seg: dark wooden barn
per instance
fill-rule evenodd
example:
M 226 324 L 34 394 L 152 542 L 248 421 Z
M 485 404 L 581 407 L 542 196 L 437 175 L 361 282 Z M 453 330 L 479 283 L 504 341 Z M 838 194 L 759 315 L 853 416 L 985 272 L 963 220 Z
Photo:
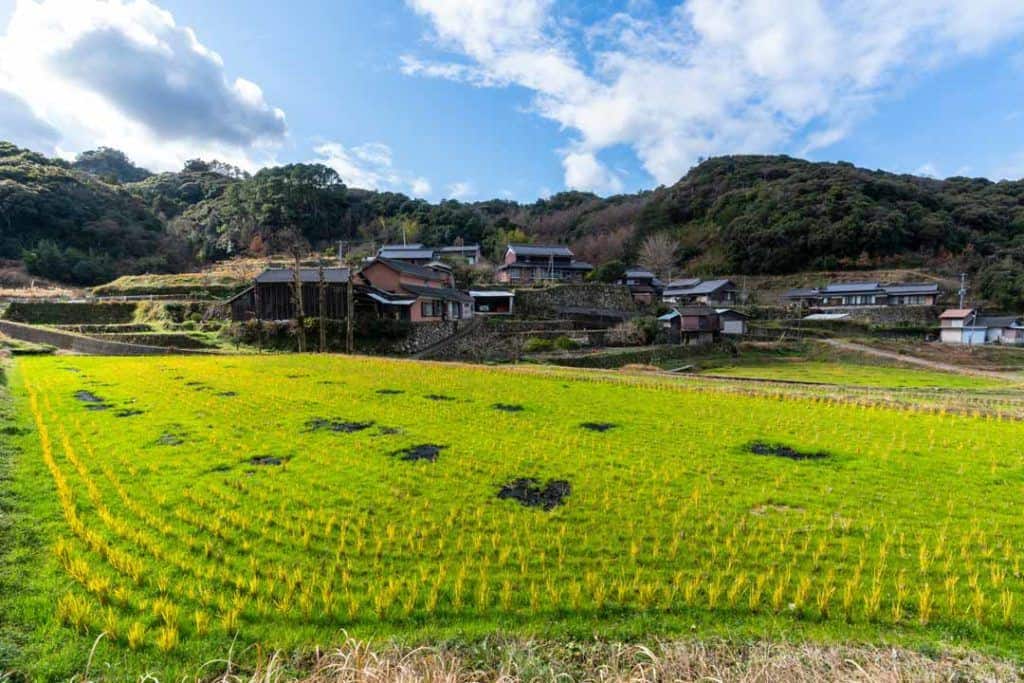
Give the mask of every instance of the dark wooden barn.
M 252 319 L 271 320 L 286 320 L 296 318 L 294 294 L 295 272 L 293 268 L 269 268 L 256 277 L 252 286 L 228 300 L 233 320 L 240 321 Z M 346 317 L 348 290 L 350 283 L 349 268 L 323 268 L 324 293 L 326 317 L 330 319 L 342 319 Z M 302 286 L 303 315 L 309 317 L 320 317 L 321 286 L 319 269 L 315 267 L 304 267 L 299 269 Z

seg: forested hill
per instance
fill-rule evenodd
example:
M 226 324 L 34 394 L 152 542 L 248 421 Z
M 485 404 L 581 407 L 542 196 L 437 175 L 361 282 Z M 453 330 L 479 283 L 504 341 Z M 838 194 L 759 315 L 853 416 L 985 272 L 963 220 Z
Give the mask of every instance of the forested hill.
M 840 268 L 918 266 L 978 272 L 989 295 L 1004 301 L 1024 295 L 1024 183 L 962 178 L 939 180 L 864 170 L 845 163 L 814 163 L 781 156 L 725 156 L 700 163 L 675 185 L 641 193 L 601 198 L 588 193 L 564 192 L 528 205 L 504 201 L 430 203 L 393 192 L 376 192 L 346 187 L 331 168 L 315 164 L 296 164 L 265 169 L 253 175 L 217 161 L 190 161 L 181 172 L 153 174 L 132 164 L 122 153 L 105 148 L 86 153 L 70 164 L 0 142 L 0 258 L 24 258 L 33 273 L 89 285 L 121 273 L 173 271 L 236 255 L 270 253 L 299 243 L 317 250 L 343 239 L 353 243 L 409 238 L 435 245 L 459 239 L 480 243 L 493 254 L 509 241 L 566 242 L 583 258 L 599 263 L 615 259 L 694 273 L 764 274 Z

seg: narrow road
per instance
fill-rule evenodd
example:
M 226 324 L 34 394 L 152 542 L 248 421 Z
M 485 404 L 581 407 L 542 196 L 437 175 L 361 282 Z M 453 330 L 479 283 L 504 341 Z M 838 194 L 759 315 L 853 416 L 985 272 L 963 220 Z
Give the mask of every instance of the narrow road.
M 833 339 L 824 339 L 819 340 L 837 349 L 864 354 L 915 365 L 943 372 L 948 372 L 963 375 L 985 377 L 1021 383 L 1021 375 L 1010 373 L 984 370 L 919 358 L 890 351 L 883 350 L 852 342 Z

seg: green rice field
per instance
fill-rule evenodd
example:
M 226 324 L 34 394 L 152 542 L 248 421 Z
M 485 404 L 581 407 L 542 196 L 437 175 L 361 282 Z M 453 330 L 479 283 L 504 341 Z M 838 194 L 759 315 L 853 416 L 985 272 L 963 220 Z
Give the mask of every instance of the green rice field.
M 1021 422 L 995 402 L 956 411 L 942 404 L 889 407 L 861 392 L 852 400 L 804 388 L 800 394 L 746 384 L 548 368 L 495 368 L 334 356 L 158 357 L 154 358 L 27 357 L 16 360 L 8 378 L 12 413 L 2 428 L 8 447 L 0 477 L 0 498 L 13 520 L 0 551 L 0 663 L 34 680 L 65 678 L 86 667 L 124 674 L 187 675 L 230 652 L 243 665 L 270 651 L 303 652 L 337 643 L 347 635 L 412 643 L 481 639 L 495 632 L 540 637 L 637 640 L 684 635 L 897 643 L 923 648 L 968 647 L 1007 655 L 1019 650 L 1024 622 L 1024 459 Z
M 981 376 L 969 376 L 931 370 L 840 362 L 804 360 L 785 360 L 772 362 L 741 363 L 709 369 L 705 373 L 716 376 L 771 380 L 793 381 L 854 386 L 863 386 L 887 388 L 940 388 L 966 390 L 986 390 L 999 389 L 1024 383 L 1024 377 L 1016 382 Z

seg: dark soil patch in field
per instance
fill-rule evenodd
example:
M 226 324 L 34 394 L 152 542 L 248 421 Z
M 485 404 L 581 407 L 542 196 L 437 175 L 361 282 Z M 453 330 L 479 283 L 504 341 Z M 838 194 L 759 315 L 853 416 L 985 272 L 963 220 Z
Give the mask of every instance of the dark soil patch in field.
M 339 381 L 333 380 L 321 380 L 316 383 L 322 385 L 340 385 L 345 383 Z
M 21 436 L 29 433 L 31 431 L 29 429 L 13 425 L 8 425 L 0 429 L 0 434 L 11 436 Z
M 237 392 L 233 391 L 221 391 L 223 392 L 218 392 L 216 395 L 220 397 L 233 397 L 238 395 Z
M 391 389 L 379 389 L 375 391 L 379 395 L 397 395 L 405 393 L 403 390 Z
M 394 452 L 394 455 L 399 456 L 404 461 L 416 461 L 425 460 L 431 462 L 436 462 L 440 452 L 445 446 L 430 444 L 423 444 Z
M 445 402 L 450 401 L 456 401 L 455 397 L 445 395 L 435 394 L 429 394 L 424 396 L 424 398 L 433 401 Z
M 144 411 L 139 409 L 123 408 L 125 409 L 120 409 L 115 412 L 113 416 L 121 418 L 136 416 L 144 413 Z
M 183 435 L 170 432 L 166 432 L 156 439 L 155 444 L 163 446 L 177 446 L 183 444 L 185 440 Z
M 254 456 L 246 461 L 248 464 L 264 466 L 280 466 L 288 459 L 270 455 L 262 455 L 260 456 Z
M 378 430 L 378 434 L 383 435 L 397 435 L 402 433 L 402 430 L 397 428 L 391 427 L 380 427 Z
M 315 418 L 306 422 L 306 431 L 312 432 L 325 430 L 340 433 L 352 433 L 365 430 L 373 426 L 375 423 L 371 421 L 367 422 L 349 422 L 336 419 Z
M 500 411 L 514 413 L 521 412 L 525 409 L 522 405 L 514 404 L 496 403 L 492 405 L 493 409 Z
M 586 422 L 579 425 L 584 429 L 597 432 L 606 432 L 618 426 L 614 423 L 592 422 Z
M 310 376 L 307 374 L 288 374 L 284 376 L 289 379 L 292 379 L 305 378 Z
M 745 447 L 748 452 L 758 455 L 762 455 L 780 457 L 795 460 L 816 460 L 825 459 L 831 457 L 830 453 L 823 451 L 812 452 L 806 451 L 800 451 L 783 444 L 759 441 L 755 441 L 750 443 Z
M 230 465 L 226 464 L 219 464 L 214 466 L 207 471 L 210 473 L 220 473 L 229 471 L 232 469 Z
M 79 401 L 92 404 L 101 404 L 105 402 L 102 398 L 86 390 L 80 390 L 74 393 L 74 397 Z
M 536 478 L 518 478 L 502 486 L 497 495 L 499 499 L 512 499 L 527 507 L 539 507 L 545 510 L 550 510 L 564 503 L 564 498 L 570 494 L 571 488 L 569 482 L 562 480 L 550 480 L 542 486 Z

